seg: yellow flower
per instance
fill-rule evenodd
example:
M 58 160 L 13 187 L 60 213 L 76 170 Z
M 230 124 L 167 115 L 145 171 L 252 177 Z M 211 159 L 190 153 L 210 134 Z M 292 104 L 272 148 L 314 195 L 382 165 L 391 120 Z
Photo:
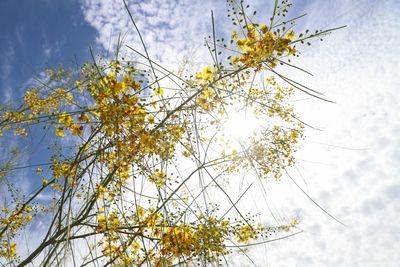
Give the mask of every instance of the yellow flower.
M 83 81 L 82 80 L 78 80 L 76 81 L 75 81 L 74 85 L 77 87 L 83 84 Z
M 155 96 L 163 95 L 164 94 L 164 90 L 161 88 L 157 88 L 154 92 Z
M 73 136 L 77 135 L 81 136 L 83 132 L 83 126 L 81 126 L 77 124 L 73 124 L 72 127 L 72 134 Z
M 80 115 L 79 114 L 78 120 L 81 122 L 89 123 L 90 121 L 90 117 L 87 115 L 83 113 Z
M 290 138 L 293 142 L 297 142 L 298 136 L 299 136 L 298 131 L 294 130 L 292 130 L 290 134 Z
M 99 222 L 104 222 L 106 219 L 104 215 L 100 215 L 99 217 L 98 215 L 98 222 L 101 223 Z
M 137 242 L 133 242 L 132 245 L 133 251 L 136 252 L 140 249 L 140 244 Z
M 235 64 L 237 64 L 239 62 L 239 58 L 236 56 L 235 55 L 232 59 L 232 63 Z
M 32 209 L 30 207 L 26 207 L 25 206 L 24 211 L 28 213 L 32 212 Z
M 73 175 L 71 168 L 71 165 L 67 163 L 63 163 L 61 167 L 62 173 L 64 176 L 65 177 L 69 177 Z
M 257 239 L 257 236 L 253 226 L 247 225 L 246 225 L 243 227 L 236 233 L 237 239 L 238 242 L 242 242 L 246 243 L 251 239 Z
M 53 172 L 53 176 L 58 179 L 59 178 L 63 175 L 62 171 L 61 166 L 58 161 L 54 159 L 53 162 L 52 166 Z
M 99 199 L 103 198 L 104 193 L 106 192 L 106 188 L 102 185 L 100 184 L 98 184 L 96 185 L 97 189 L 97 198 Z
M 47 179 L 43 179 L 42 182 L 42 186 L 46 187 L 48 184 L 49 183 Z
M 265 34 L 268 30 L 268 28 L 265 24 L 261 24 L 259 27 L 261 32 Z
M 42 173 L 43 173 L 43 169 L 40 167 L 39 166 L 36 170 L 36 172 L 38 175 Z
M 65 136 L 64 129 L 63 127 L 60 127 L 56 129 L 56 136 L 60 137 L 64 137 Z
M 246 42 L 246 40 L 242 38 L 241 38 L 237 40 L 236 45 L 241 49 L 243 49 L 243 47 Z
M 235 31 L 233 31 L 231 37 L 235 39 L 237 38 L 237 32 Z
M 295 35 L 293 30 L 289 31 L 286 35 L 286 38 L 291 39 L 297 38 L 296 37 L 296 35 Z
M 68 128 L 70 127 L 74 120 L 73 119 L 68 113 L 64 112 L 61 115 L 60 113 L 59 123 L 62 124 L 63 124 Z
M 209 66 L 207 66 L 207 67 L 203 69 L 201 74 L 201 78 L 206 81 L 212 81 L 213 77 L 213 68 Z
M 7 256 L 10 258 L 14 256 L 15 256 L 16 252 L 16 244 L 17 243 L 13 242 L 10 244 L 10 248 Z
M 156 170 L 153 175 L 149 177 L 149 181 L 153 183 L 157 186 L 160 187 L 164 185 L 165 185 L 166 181 L 166 173 L 162 172 L 164 171 Z
M 21 136 L 27 136 L 27 133 L 25 128 L 19 127 L 17 128 L 16 128 L 14 133 L 16 137 L 17 136 L 23 135 Z
M 144 216 L 146 212 L 144 208 L 138 205 L 137 208 L 137 214 L 139 218 L 143 217 Z
M 148 122 L 150 123 L 154 123 L 155 119 L 155 117 L 153 115 L 149 114 L 147 118 Z
M 297 51 L 295 47 L 288 46 L 287 50 L 288 48 L 288 55 L 294 55 Z

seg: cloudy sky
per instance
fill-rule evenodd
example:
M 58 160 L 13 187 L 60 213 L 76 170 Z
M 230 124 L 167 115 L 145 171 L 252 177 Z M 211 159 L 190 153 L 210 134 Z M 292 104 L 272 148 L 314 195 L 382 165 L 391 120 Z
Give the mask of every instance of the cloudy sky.
M 399 49 L 400 2 L 395 0 L 378 1 L 368 0 L 295 0 L 291 15 L 308 14 L 296 28 L 322 29 L 344 25 L 348 27 L 329 36 L 322 42 L 302 50 L 302 56 L 298 62 L 303 68 L 313 73 L 312 77 L 297 72 L 289 73 L 296 79 L 322 92 L 336 104 L 332 104 L 299 96 L 296 105 L 303 120 L 320 130 L 307 129 L 307 137 L 299 154 L 299 163 L 289 172 L 300 187 L 321 206 L 346 226 L 341 225 L 323 212 L 288 178 L 269 187 L 269 200 L 273 210 L 287 216 L 298 214 L 302 219 L 300 227 L 305 232 L 292 238 L 276 242 L 258 248 L 251 252 L 258 266 L 399 266 L 400 258 L 400 133 L 400 76 Z M 112 52 L 119 34 L 123 37 L 124 42 L 140 50 L 140 44 L 124 8 L 122 0 L 51 0 L 23 1 L 1 0 L 0 8 L 0 90 L 3 102 L 19 97 L 24 90 L 23 86 L 44 67 L 59 65 L 72 67 L 89 58 L 89 46 L 102 53 Z M 174 1 L 158 0 L 131 0 L 129 6 L 153 58 L 168 66 L 174 67 L 186 57 L 197 63 L 211 62 L 201 42 L 211 31 L 210 9 L 214 11 L 218 34 L 225 35 L 233 29 L 226 18 L 226 2 L 222 0 L 207 1 L 179 0 Z M 249 4 L 258 11 L 258 21 L 267 20 L 271 12 L 272 0 L 247 0 Z M 239 264 L 241 267 L 251 263 L 244 260 Z

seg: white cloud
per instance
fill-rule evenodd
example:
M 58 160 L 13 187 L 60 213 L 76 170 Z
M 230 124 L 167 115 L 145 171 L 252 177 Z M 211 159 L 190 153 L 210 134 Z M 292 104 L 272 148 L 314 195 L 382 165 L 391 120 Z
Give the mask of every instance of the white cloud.
M 11 75 L 15 58 L 15 52 L 13 48 L 9 45 L 8 44 L 7 48 L 0 52 L 0 62 L 1 60 L 0 69 L 0 78 L 2 89 L 3 94 L 2 92 L 3 103 L 8 102 L 11 98 L 12 96 Z
M 202 2 L 198 1 L 160 1 L 128 1 L 129 8 L 135 21 L 143 36 L 146 45 L 150 53 L 151 58 L 166 63 L 177 63 L 183 55 L 193 48 L 196 50 L 203 46 L 202 38 L 208 34 L 208 30 L 211 26 L 210 11 L 211 1 Z M 104 48 L 109 49 L 114 53 L 114 46 L 120 33 L 124 38 L 125 44 L 129 44 L 139 50 L 143 51 L 137 35 L 122 1 L 114 0 L 107 1 L 89 0 L 82 0 L 85 19 L 99 32 L 97 40 Z
M 318 10 L 329 20 L 339 14 L 337 25 L 347 24 L 348 28 L 335 33 L 321 44 L 309 49 L 300 60 L 302 66 L 316 74 L 315 79 L 298 78 L 325 92 L 328 98 L 334 100 L 337 104 L 330 104 L 316 101 L 303 101 L 300 111 L 306 121 L 323 129 L 323 132 L 308 130 L 308 139 L 322 143 L 353 148 L 360 148 L 360 150 L 343 149 L 306 142 L 300 157 L 308 160 L 335 164 L 331 166 L 300 162 L 299 167 L 307 182 L 307 191 L 319 203 L 345 223 L 348 227 L 341 227 L 331 220 L 301 194 L 289 199 L 287 208 L 302 206 L 305 234 L 290 241 L 284 241 L 278 246 L 271 244 L 269 264 L 276 266 L 396 266 L 400 259 L 397 252 L 399 248 L 399 219 L 398 190 L 400 183 L 398 160 L 400 140 L 397 138 L 400 127 L 398 114 L 400 97 L 396 93 L 400 83 L 396 80 L 399 64 L 397 59 L 400 51 L 397 44 L 400 40 L 395 26 L 400 23 L 396 11 L 400 5 L 394 1 L 365 3 L 355 10 L 349 1 L 337 1 L 340 8 L 335 10 Z M 304 263 L 305 257 L 311 257 L 312 263 Z M 319 231 L 314 231 L 316 224 Z
M 276 185 L 269 185 L 269 205 L 282 216 L 300 213 L 303 219 L 301 228 L 306 232 L 290 239 L 271 243 L 255 250 L 255 259 L 260 265 L 279 266 L 396 266 L 400 260 L 400 232 L 399 205 L 400 192 L 399 159 L 400 104 L 398 72 L 400 48 L 398 30 L 400 5 L 394 1 L 322 1 L 295 1 L 296 12 L 306 11 L 310 15 L 300 27 L 318 28 L 348 25 L 346 29 L 336 32 L 322 43 L 305 49 L 299 64 L 316 75 L 313 79 L 293 73 L 296 79 L 324 92 L 335 104 L 312 100 L 298 102 L 299 113 L 312 125 L 322 128 L 322 132 L 309 129 L 304 147 L 300 154 L 299 173 L 291 172 L 299 184 L 322 206 L 348 226 L 343 227 L 327 216 L 287 179 Z M 210 32 L 210 8 L 219 16 L 224 16 L 225 2 L 175 1 L 148 1 L 130 2 L 129 6 L 153 58 L 172 67 L 189 51 L 204 49 L 199 41 Z M 127 44 L 131 44 L 136 48 L 141 46 L 121 1 L 82 0 L 85 19 L 98 30 L 98 42 L 107 49 L 110 43 L 115 43 L 120 32 L 124 36 Z M 255 1 L 253 5 L 263 17 L 267 13 L 264 1 Z M 195 62 L 208 60 L 205 52 L 190 54 Z M 256 198 L 252 200 L 262 208 Z

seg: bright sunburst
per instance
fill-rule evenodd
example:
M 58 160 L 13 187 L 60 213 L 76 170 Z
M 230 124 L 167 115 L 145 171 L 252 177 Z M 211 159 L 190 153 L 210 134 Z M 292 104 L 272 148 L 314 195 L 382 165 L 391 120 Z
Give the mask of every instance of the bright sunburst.
M 255 117 L 252 111 L 248 110 L 242 110 L 230 112 L 225 123 L 223 127 L 226 134 L 237 140 L 241 142 L 246 140 L 253 134 L 261 129 L 260 121 Z

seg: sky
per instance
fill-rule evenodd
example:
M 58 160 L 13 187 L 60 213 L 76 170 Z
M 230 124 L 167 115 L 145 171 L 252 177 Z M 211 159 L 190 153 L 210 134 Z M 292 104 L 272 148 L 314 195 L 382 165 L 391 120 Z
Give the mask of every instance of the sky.
M 270 186 L 268 190 L 270 203 L 273 210 L 287 216 L 298 214 L 302 219 L 299 228 L 305 232 L 292 238 L 266 244 L 250 252 L 260 266 L 397 266 L 400 261 L 400 139 L 400 114 L 399 49 L 400 2 L 393 0 L 380 1 L 364 0 L 295 0 L 292 14 L 308 14 L 296 28 L 322 29 L 344 25 L 348 26 L 325 38 L 323 42 L 304 48 L 297 63 L 315 75 L 309 76 L 291 70 L 288 74 L 298 80 L 324 93 L 334 104 L 307 98 L 303 95 L 295 104 L 302 119 L 320 130 L 306 129 L 306 138 L 298 155 L 298 164 L 289 172 L 298 185 L 315 201 L 346 226 L 341 225 L 323 212 L 288 178 Z M 140 50 L 141 46 L 121 0 L 56 0 L 20 1 L 2 0 L 0 5 L 0 91 L 3 103 L 21 96 L 25 85 L 45 67 L 61 65 L 72 67 L 90 58 L 89 46 L 102 53 L 112 52 L 119 35 L 123 37 L 124 42 Z M 211 8 L 216 19 L 217 34 L 225 35 L 233 29 L 226 18 L 226 1 L 149 0 L 144 1 L 128 1 L 129 6 L 146 43 L 151 57 L 169 67 L 176 67 L 185 57 L 200 64 L 211 61 L 201 42 L 211 31 Z M 267 20 L 271 11 L 272 1 L 262 0 L 247 0 L 249 4 L 258 11 L 259 20 Z M 242 256 L 236 260 L 238 266 L 253 266 Z
M 18 97 L 23 86 L 32 76 L 39 73 L 43 68 L 60 65 L 71 66 L 78 64 L 82 64 L 84 57 L 86 60 L 90 46 L 94 46 L 97 31 L 87 23 L 85 21 L 82 14 L 80 2 L 76 0 L 67 0 L 47 1 L 45 0 L 33 1 L 24 0 L 20 1 L 5 0 L 0 2 L 0 22 L 2 26 L 0 40 L 0 87 L 2 92 L 3 100 L 9 100 L 12 98 Z

